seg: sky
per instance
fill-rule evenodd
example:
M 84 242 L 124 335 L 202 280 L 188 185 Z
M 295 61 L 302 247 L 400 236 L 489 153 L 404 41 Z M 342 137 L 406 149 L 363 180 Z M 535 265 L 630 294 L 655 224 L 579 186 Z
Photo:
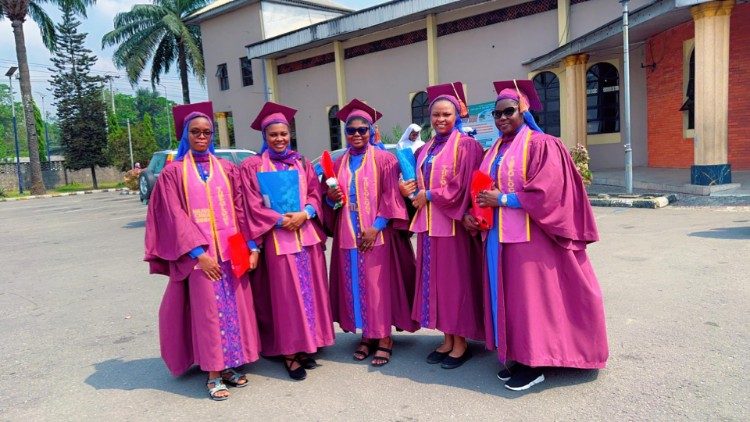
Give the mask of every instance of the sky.
M 88 9 L 86 18 L 79 18 L 82 23 L 79 27 L 79 32 L 87 32 L 86 45 L 98 58 L 97 64 L 93 67 L 93 74 L 119 76 L 119 78 L 113 80 L 114 91 L 131 94 L 135 92 L 127 80 L 124 70 L 117 69 L 112 62 L 112 54 L 115 48 L 110 46 L 103 50 L 101 44 L 102 36 L 113 29 L 113 20 L 117 13 L 128 11 L 136 4 L 147 2 L 149 0 L 97 0 L 96 4 Z M 42 104 L 42 95 L 48 110 L 53 108 L 50 104 L 53 100 L 48 81 L 52 72 L 48 70 L 52 65 L 49 52 L 44 45 L 37 24 L 30 19 L 23 25 L 32 84 L 32 92 L 36 102 Z M 17 63 L 14 40 L 10 21 L 3 19 L 0 23 L 0 76 L 4 77 L 6 70 Z M 165 90 L 168 98 L 178 103 L 182 103 L 181 85 L 175 65 L 171 73 L 162 76 L 161 85 L 156 87 L 163 97 Z M 340 5 L 356 10 L 386 2 L 386 0 L 332 0 Z M 208 99 L 207 90 L 194 79 L 189 80 L 191 102 L 204 101 Z M 54 22 L 59 22 L 61 18 L 60 11 L 46 3 L 42 5 Z M 14 90 L 16 94 L 16 101 L 20 100 L 18 81 L 14 80 Z M 138 88 L 151 88 L 150 82 L 139 82 Z M 149 72 L 145 70 L 142 78 L 148 78 Z M 8 84 L 7 79 L 1 79 L 2 83 Z

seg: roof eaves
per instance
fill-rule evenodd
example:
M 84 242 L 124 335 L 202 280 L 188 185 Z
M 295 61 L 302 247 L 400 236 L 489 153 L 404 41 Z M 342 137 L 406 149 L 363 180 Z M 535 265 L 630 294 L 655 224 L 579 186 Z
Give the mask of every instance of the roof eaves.
M 427 15 L 458 7 L 463 7 L 487 2 L 490 0 L 396 0 L 308 26 L 292 32 L 247 45 L 248 57 L 253 58 L 270 58 L 281 57 L 292 53 L 326 44 L 336 40 L 343 40 L 353 38 L 364 33 L 373 32 L 405 24 L 417 18 L 422 18 Z
M 213 3 L 208 5 L 184 19 L 184 23 L 192 25 L 199 24 L 209 19 L 238 9 L 246 5 L 258 2 L 261 0 L 232 0 L 217 7 L 212 7 Z
M 546 54 L 526 61 L 521 64 L 528 66 L 532 71 L 547 68 L 559 62 L 564 58 L 570 55 L 585 52 L 589 47 L 622 33 L 622 19 L 618 18 L 553 50 Z M 628 22 L 630 28 L 640 25 L 654 18 L 670 12 L 676 8 L 675 0 L 659 0 L 629 13 Z

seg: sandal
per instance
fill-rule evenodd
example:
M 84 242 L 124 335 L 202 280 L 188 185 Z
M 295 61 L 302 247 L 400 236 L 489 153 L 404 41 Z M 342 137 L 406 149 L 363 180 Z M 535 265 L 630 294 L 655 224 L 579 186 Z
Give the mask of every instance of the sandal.
M 372 343 L 364 340 L 359 343 L 357 350 L 353 354 L 353 359 L 357 361 L 362 361 L 366 359 L 371 353 Z M 366 351 L 360 349 L 360 347 L 365 347 Z
M 249 383 L 247 378 L 245 374 L 242 374 L 232 368 L 228 368 L 221 372 L 222 381 L 227 384 L 234 387 L 241 388 L 247 386 Z M 226 375 L 231 375 L 228 379 Z
M 304 369 L 315 369 L 318 365 L 315 359 L 311 357 L 311 356 L 304 352 L 297 353 L 298 359 Z
M 291 358 L 284 357 L 284 365 L 288 373 L 289 377 L 297 381 L 305 380 L 307 374 L 305 369 L 299 359 L 298 353 Z M 299 363 L 299 367 L 293 370 L 291 368 L 295 362 Z
M 381 367 L 389 363 L 390 359 L 392 355 L 392 349 L 378 346 L 376 350 L 388 353 L 388 356 L 377 356 L 377 352 L 373 359 L 371 363 L 373 367 Z
M 228 395 L 222 396 L 217 395 L 218 392 L 224 391 L 228 392 L 228 389 L 224 383 L 221 377 L 211 379 L 207 379 L 206 386 L 208 389 L 208 393 L 211 399 L 217 401 L 221 401 L 226 400 L 230 397 Z M 210 383 L 214 385 L 214 387 L 209 387 Z

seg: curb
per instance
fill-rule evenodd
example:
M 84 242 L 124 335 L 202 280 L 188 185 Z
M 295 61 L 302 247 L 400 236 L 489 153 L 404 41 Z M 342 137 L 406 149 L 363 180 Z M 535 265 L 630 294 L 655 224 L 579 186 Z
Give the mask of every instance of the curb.
M 140 193 L 136 190 L 132 190 L 125 188 L 112 188 L 110 189 L 103 189 L 79 191 L 74 192 L 58 193 L 39 195 L 35 195 L 11 198 L 0 198 L 0 202 L 24 201 L 28 200 L 61 197 L 99 193 L 118 192 L 122 195 L 137 195 Z
M 607 194 L 597 194 L 599 195 L 590 196 L 589 199 L 592 206 L 609 207 L 647 208 L 652 209 L 662 208 L 672 203 L 676 202 L 677 198 L 675 194 L 662 194 L 640 195 L 615 194 L 611 195 Z

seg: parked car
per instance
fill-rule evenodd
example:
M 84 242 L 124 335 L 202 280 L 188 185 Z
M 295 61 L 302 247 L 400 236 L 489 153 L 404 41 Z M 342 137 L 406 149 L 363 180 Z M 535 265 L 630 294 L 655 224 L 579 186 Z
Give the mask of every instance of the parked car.
M 147 204 L 156 181 L 159 175 L 165 166 L 172 161 L 177 152 L 174 149 L 155 152 L 147 168 L 142 171 L 139 178 L 139 182 L 140 200 L 145 204 Z M 238 165 L 245 159 L 258 153 L 250 150 L 240 149 L 218 149 L 214 151 L 217 156 Z

